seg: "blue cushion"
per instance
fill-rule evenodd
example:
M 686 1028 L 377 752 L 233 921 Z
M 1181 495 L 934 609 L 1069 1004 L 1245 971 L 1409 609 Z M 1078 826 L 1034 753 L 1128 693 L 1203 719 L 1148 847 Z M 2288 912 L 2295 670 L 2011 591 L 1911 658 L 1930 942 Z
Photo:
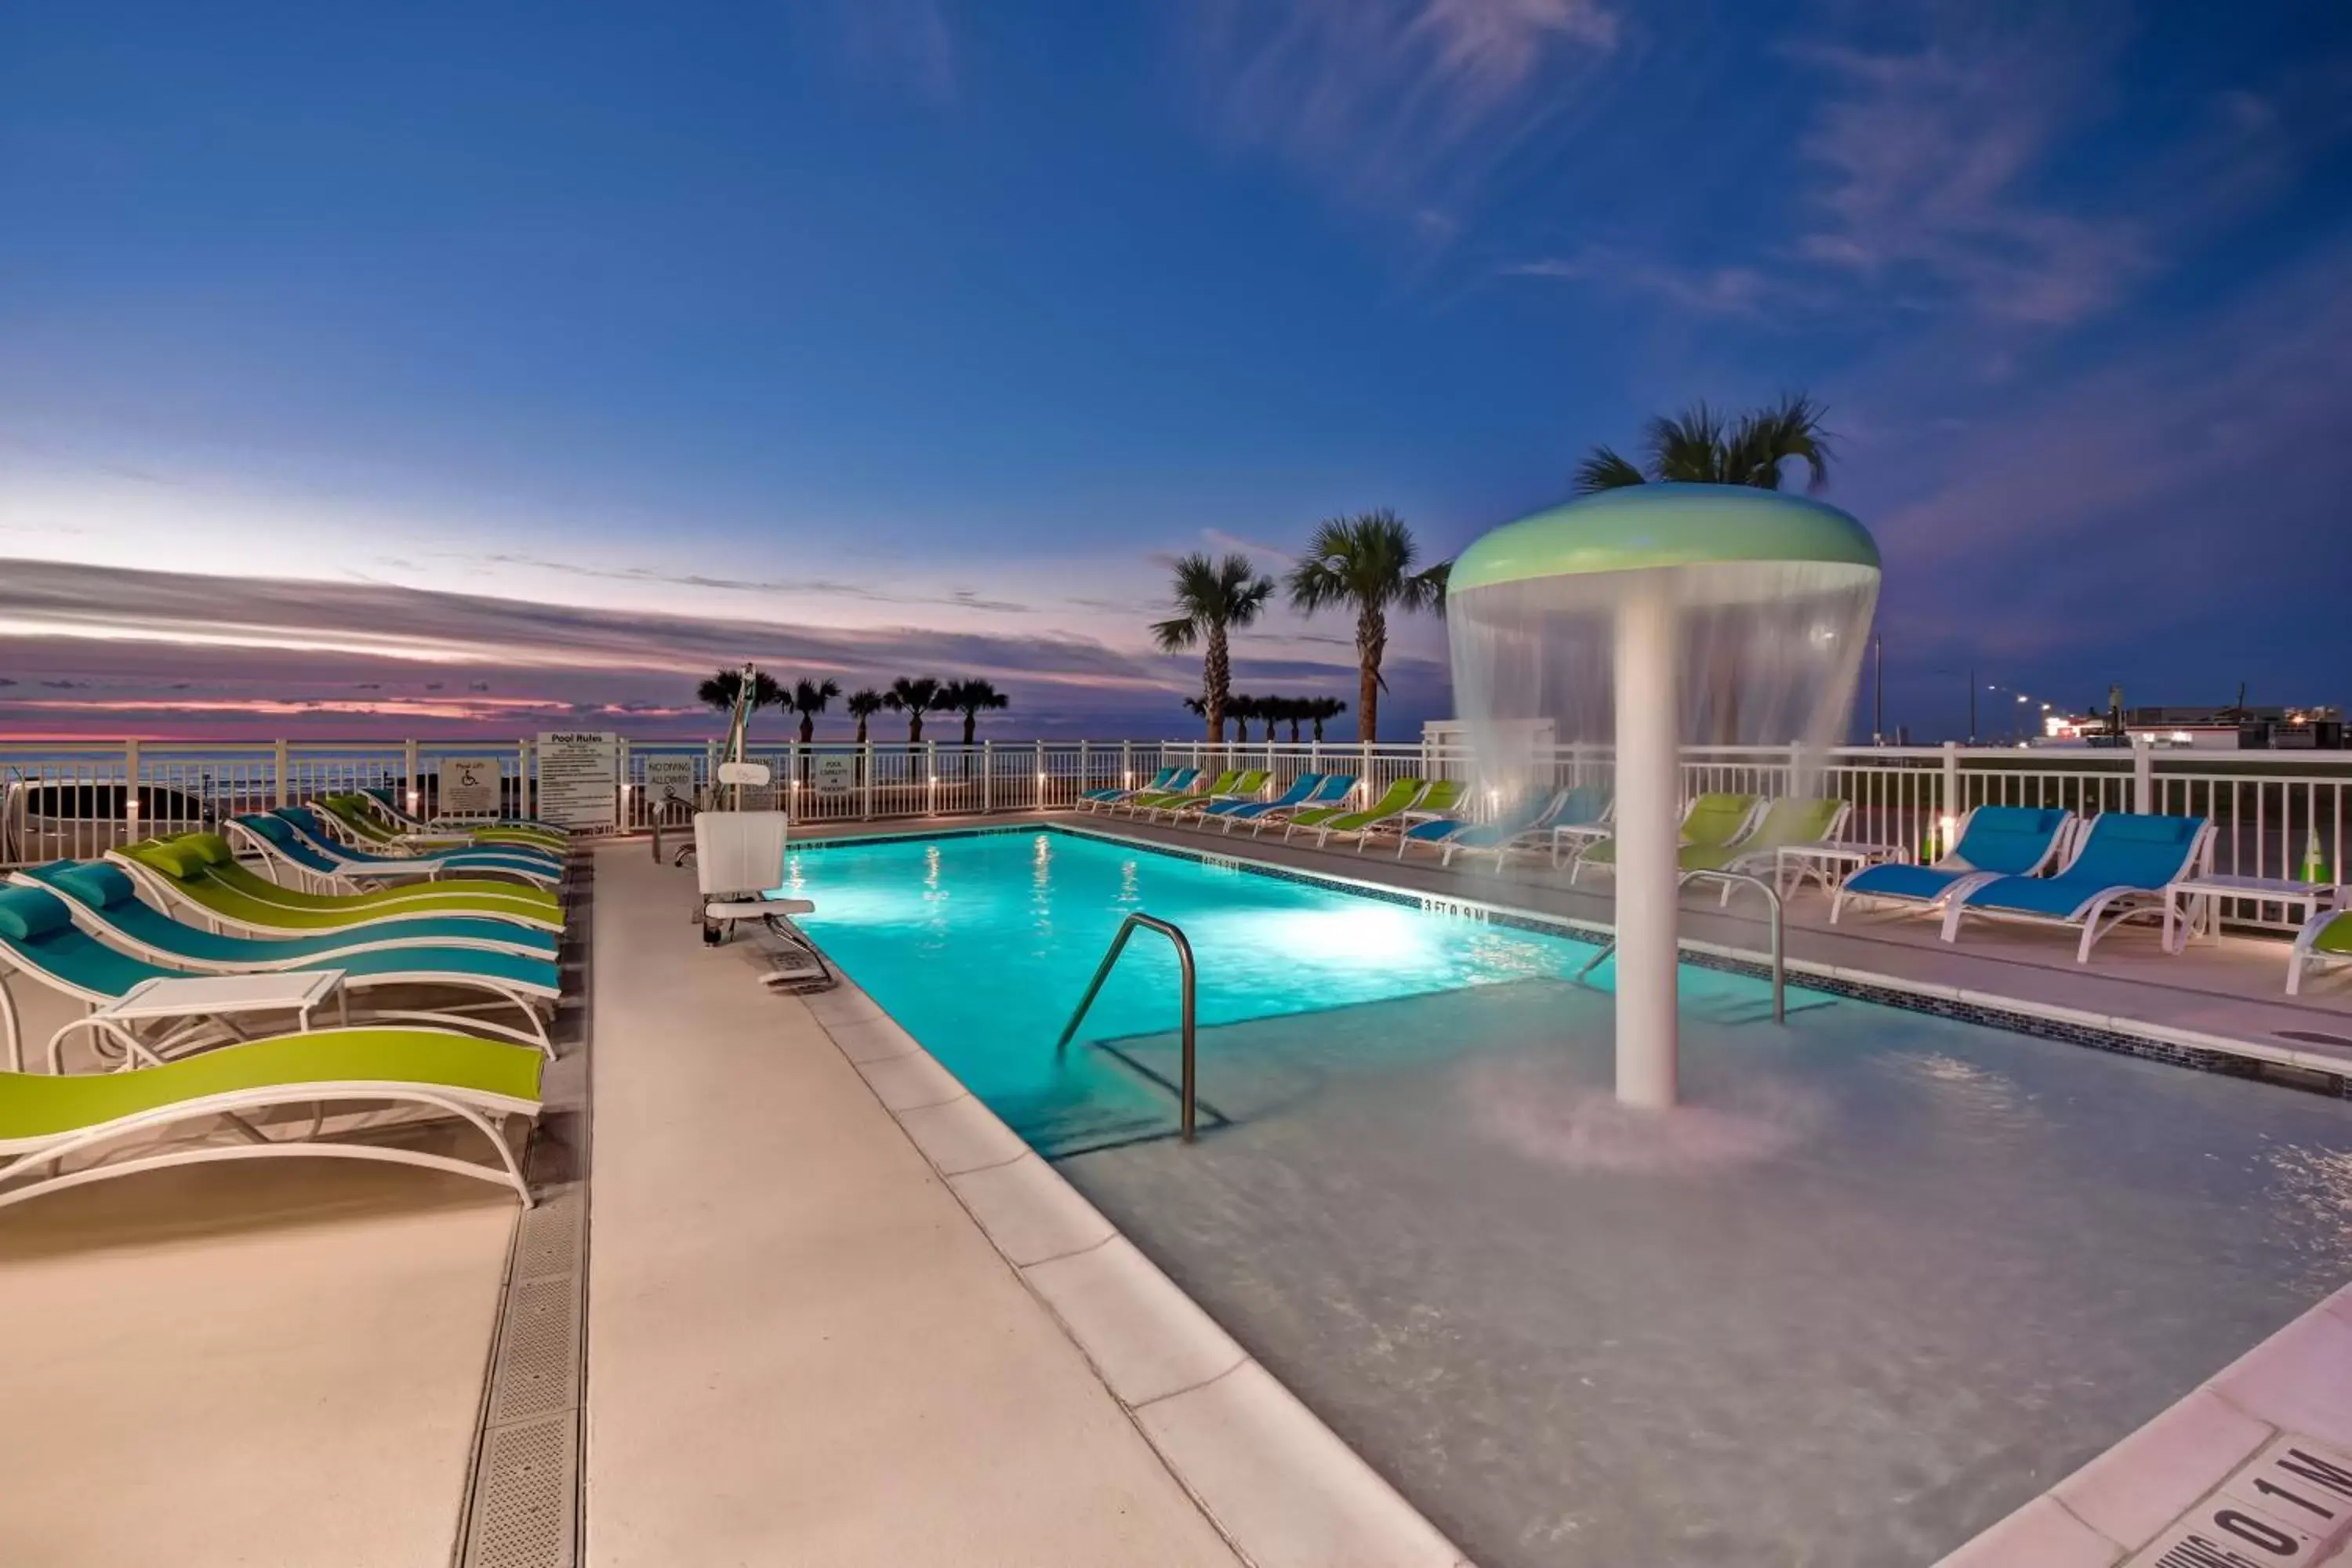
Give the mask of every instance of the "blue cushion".
M 136 887 L 127 874 L 114 866 L 94 863 L 70 863 L 57 871 L 53 879 L 56 884 L 81 901 L 101 909 L 138 901 Z
M 1973 812 L 1954 854 L 1974 868 L 2013 875 L 2030 874 L 2047 858 L 2052 841 L 2069 816 L 2064 810 L 2005 806 L 1979 806 Z
M 17 887 L 0 889 L 0 936 L 22 942 L 68 927 L 72 924 L 70 909 L 56 896 L 40 889 Z

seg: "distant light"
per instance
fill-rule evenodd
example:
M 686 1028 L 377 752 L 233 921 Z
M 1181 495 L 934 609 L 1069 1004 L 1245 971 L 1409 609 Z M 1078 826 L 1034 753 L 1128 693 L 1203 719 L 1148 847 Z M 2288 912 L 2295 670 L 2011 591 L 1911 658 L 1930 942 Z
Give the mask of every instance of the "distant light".
M 2024 703 L 2029 700 L 2028 697 L 2023 694 L 2019 694 L 2015 700 L 2020 703 Z

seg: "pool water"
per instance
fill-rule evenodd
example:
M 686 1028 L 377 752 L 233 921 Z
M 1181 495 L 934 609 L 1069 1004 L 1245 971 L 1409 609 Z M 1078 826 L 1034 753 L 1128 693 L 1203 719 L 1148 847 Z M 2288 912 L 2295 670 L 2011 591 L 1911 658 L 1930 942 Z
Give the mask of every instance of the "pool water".
M 2340 1100 L 1794 989 L 1788 1027 L 1771 1026 L 1762 982 L 1696 968 L 1683 971 L 1683 1108 L 1662 1118 L 1613 1104 L 1611 997 L 1569 981 L 1593 949 L 1573 941 L 1066 834 L 1024 832 L 819 848 L 794 856 L 791 885 L 820 905 L 808 923 L 845 970 L 1472 1557 L 1488 1568 L 1643 1563 L 1659 1568 L 1925 1568 L 2112 1445 L 2352 1276 L 2352 1107 Z M 1202 1140 L 1173 1142 L 1174 964 L 1162 943 L 1139 933 L 1066 1064 L 1052 1045 L 1121 919 L 1139 908 L 1184 927 L 1200 960 Z
M 1067 833 L 1042 830 L 818 847 L 791 856 L 787 889 L 818 906 L 803 922 L 844 971 L 1019 1132 L 1048 1153 L 1173 1130 L 1176 1105 L 1168 1089 L 1118 1050 L 1118 1040 L 1172 1028 L 1178 1020 L 1179 967 L 1171 945 L 1157 934 L 1139 929 L 1087 1016 L 1069 1058 L 1057 1061 L 1054 1046 L 1124 919 L 1141 910 L 1180 926 L 1194 952 L 1201 1028 L 1486 984 L 1571 975 L 1594 952 L 1587 943 Z M 1694 998 L 1721 1005 L 1761 998 L 1764 987 L 1738 977 L 1691 971 Z

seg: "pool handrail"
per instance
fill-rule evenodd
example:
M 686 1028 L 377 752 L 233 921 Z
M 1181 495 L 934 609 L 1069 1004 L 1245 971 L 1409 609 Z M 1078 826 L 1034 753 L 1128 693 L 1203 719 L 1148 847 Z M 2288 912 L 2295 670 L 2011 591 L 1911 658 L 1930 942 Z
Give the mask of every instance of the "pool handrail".
M 1180 1089 L 1181 1140 L 1188 1144 L 1195 1140 L 1195 964 L 1190 942 L 1179 926 L 1139 910 L 1127 915 L 1055 1045 L 1056 1060 L 1065 1057 L 1067 1046 L 1137 927 L 1150 930 L 1167 938 L 1176 951 L 1181 971 L 1181 1059 Z

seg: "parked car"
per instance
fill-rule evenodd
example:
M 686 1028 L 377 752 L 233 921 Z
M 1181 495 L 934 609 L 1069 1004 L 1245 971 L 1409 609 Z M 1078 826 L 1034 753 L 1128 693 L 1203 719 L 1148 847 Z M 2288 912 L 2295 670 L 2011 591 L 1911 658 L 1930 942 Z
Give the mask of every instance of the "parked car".
M 142 784 L 136 787 L 134 813 L 131 786 L 121 783 L 36 780 L 11 782 L 0 805 L 0 862 L 36 863 L 57 858 L 93 857 L 134 837 L 212 826 L 215 817 L 207 803 L 194 793 L 167 785 Z

